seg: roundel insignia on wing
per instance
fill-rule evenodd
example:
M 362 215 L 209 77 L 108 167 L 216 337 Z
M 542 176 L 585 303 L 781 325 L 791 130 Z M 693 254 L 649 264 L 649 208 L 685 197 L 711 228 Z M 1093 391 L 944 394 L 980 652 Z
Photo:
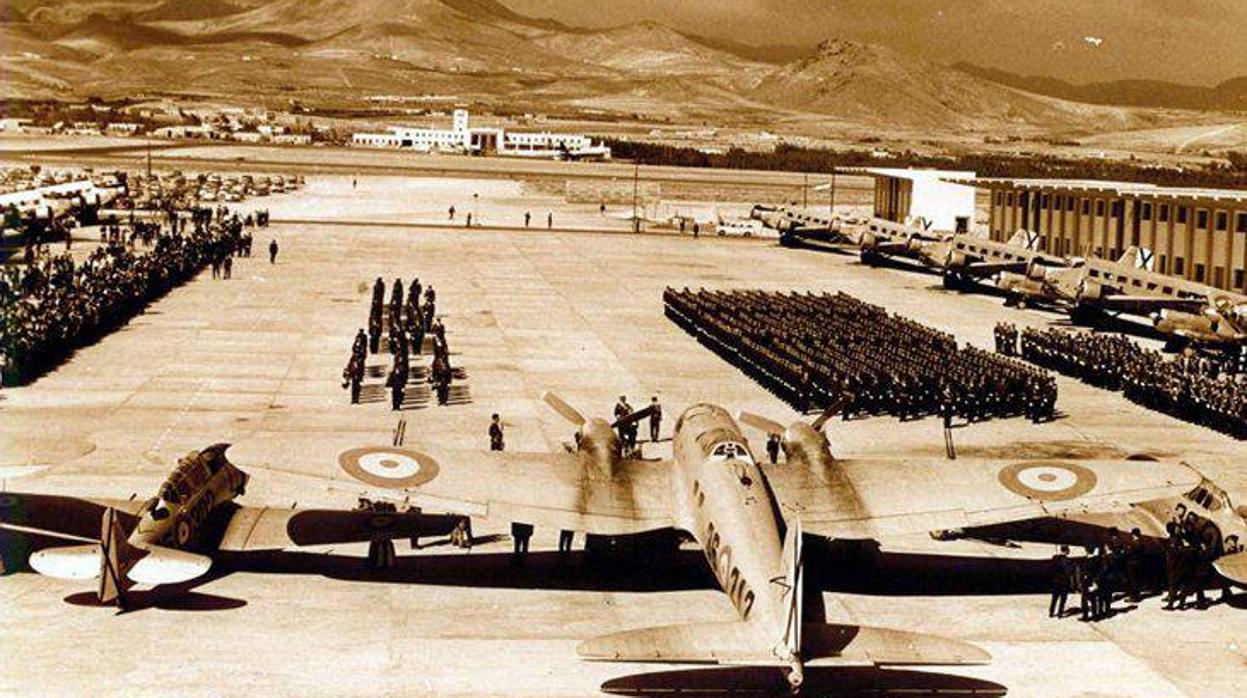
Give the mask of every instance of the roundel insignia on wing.
M 998 475 L 999 482 L 1010 491 L 1028 498 L 1046 501 L 1058 501 L 1072 499 L 1085 495 L 1094 489 L 1097 483 L 1097 479 L 1093 471 L 1079 464 L 1064 462 L 1028 462 L 1011 464 L 1001 469 Z
M 395 447 L 366 447 L 348 450 L 339 455 L 339 466 L 356 480 L 378 487 L 400 489 L 419 486 L 432 480 L 438 475 L 439 467 L 435 460 L 426 454 L 411 450 Z

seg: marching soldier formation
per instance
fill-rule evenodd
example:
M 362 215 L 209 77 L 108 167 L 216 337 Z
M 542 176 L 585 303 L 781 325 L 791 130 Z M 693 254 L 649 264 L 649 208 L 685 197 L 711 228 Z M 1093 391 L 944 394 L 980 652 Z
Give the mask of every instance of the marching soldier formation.
M 1121 336 L 1049 329 L 1043 330 L 1029 328 L 1021 334 L 1021 356 L 1034 364 L 1078 378 L 1084 382 L 1110 390 L 1120 390 L 1132 401 L 1190 422 L 1201 424 L 1240 439 L 1247 439 L 1247 374 L 1236 372 L 1233 364 L 1201 358 L 1189 352 L 1174 360 L 1167 359 L 1158 351 L 1145 349 L 1129 339 Z
M 422 354 L 426 336 L 430 336 L 433 355 L 428 377 L 439 405 L 447 405 L 454 376 L 450 361 L 444 325 L 436 315 L 436 292 L 431 285 L 425 288 L 417 277 L 412 280 L 405 295 L 402 279 L 394 279 L 387 303 L 385 281 L 378 276 L 373 285 L 367 331 L 359 329 L 352 343 L 351 355 L 343 372 L 343 388 L 351 388 L 351 404 L 358 403 L 365 374 L 367 355 L 381 353 L 383 329 L 387 348 L 393 359 L 385 383 L 390 393 L 392 411 L 402 410 L 406 387 L 412 379 L 410 356 Z
M 958 348 L 953 337 L 845 294 L 771 293 L 756 291 L 677 291 L 668 287 L 663 296 L 668 317 L 800 411 L 827 407 L 845 395 L 851 396 L 842 411 L 845 419 L 858 415 L 890 414 L 905 420 L 936 414 L 954 415 L 972 421 L 1023 414 L 1036 421 L 1052 418 L 1057 395 L 1053 377 L 1024 363 L 969 346 Z

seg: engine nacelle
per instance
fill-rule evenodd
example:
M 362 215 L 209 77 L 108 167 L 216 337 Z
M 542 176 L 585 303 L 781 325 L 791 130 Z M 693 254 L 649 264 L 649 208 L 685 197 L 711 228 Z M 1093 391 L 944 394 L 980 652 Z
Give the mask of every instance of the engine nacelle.
M 956 270 L 965 269 L 969 264 L 969 259 L 965 253 L 959 251 L 951 250 L 946 258 L 945 265 L 945 269 Z
M 822 433 L 809 424 L 803 421 L 798 421 L 791 424 L 785 431 L 781 442 L 786 458 L 790 461 L 796 460 L 806 463 L 813 469 L 819 469 L 831 466 L 834 461 L 827 439 Z
M 875 233 L 868 231 L 863 233 L 862 234 L 858 244 L 862 251 L 873 251 L 877 249 L 879 245 L 879 238 Z
M 1075 303 L 1080 304 L 1101 299 L 1105 294 L 1105 287 L 1102 283 L 1084 277 L 1078 284 L 1075 297 Z

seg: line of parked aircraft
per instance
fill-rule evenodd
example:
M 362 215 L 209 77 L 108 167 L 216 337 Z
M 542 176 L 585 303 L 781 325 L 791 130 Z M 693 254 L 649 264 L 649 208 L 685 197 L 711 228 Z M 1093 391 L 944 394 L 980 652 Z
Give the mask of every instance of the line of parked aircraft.
M 1019 229 L 1007 242 L 996 241 L 974 234 L 935 231 L 920 224 L 903 224 L 877 218 L 826 217 L 787 207 L 755 206 L 750 216 L 779 232 L 782 245 L 809 243 L 858 249 L 863 262 L 872 264 L 887 256 L 913 259 L 942 273 L 946 287 L 964 289 L 980 282 L 990 282 L 1005 292 L 1007 304 L 1038 304 L 1067 309 L 1075 321 L 1093 322 L 1102 316 L 1126 314 L 1148 318 L 1154 327 L 1177 345 L 1191 343 L 1220 348 L 1247 346 L 1247 296 L 1154 271 L 1152 251 L 1132 245 L 1115 261 L 1089 256 L 1064 257 L 1042 252 L 1038 233 Z

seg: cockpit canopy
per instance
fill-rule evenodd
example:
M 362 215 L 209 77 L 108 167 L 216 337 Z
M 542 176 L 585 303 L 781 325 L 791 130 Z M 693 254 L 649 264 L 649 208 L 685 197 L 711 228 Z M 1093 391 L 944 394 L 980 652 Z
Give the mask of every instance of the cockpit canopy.
M 178 465 L 161 486 L 158 495 L 160 500 L 176 506 L 188 501 L 200 490 L 207 486 L 209 480 L 227 464 L 224 454 L 225 445 L 210 447 L 201 451 L 191 451 L 178 461 Z
M 1218 487 L 1205 480 L 1197 487 L 1186 495 L 1186 498 L 1210 512 L 1216 512 L 1222 509 L 1233 510 L 1232 504 L 1227 494 Z

